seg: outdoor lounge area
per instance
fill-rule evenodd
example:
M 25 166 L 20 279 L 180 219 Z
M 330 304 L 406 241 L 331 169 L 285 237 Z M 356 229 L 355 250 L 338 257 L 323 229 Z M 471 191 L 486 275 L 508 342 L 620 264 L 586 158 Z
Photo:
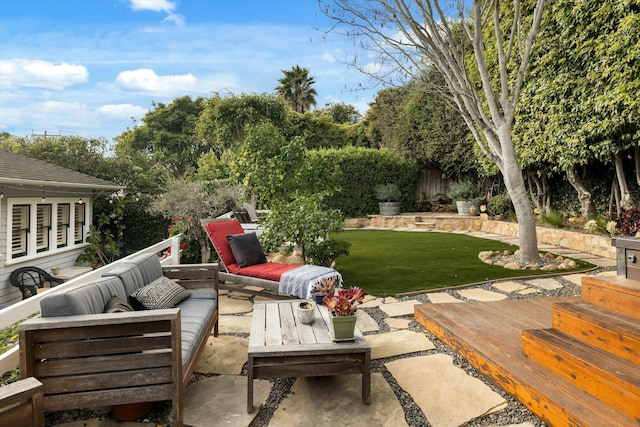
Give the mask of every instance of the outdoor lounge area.
M 219 335 L 214 337 L 212 332 L 194 368 L 194 378 L 185 389 L 183 399 L 184 426 L 229 425 L 304 425 L 311 412 L 316 425 L 333 425 L 336 417 L 348 412 L 353 425 L 470 425 L 480 425 L 521 426 L 560 425 L 564 423 L 542 398 L 515 400 L 509 393 L 519 397 L 515 380 L 502 385 L 501 379 L 518 378 L 517 373 L 504 374 L 499 368 L 483 370 L 484 363 L 476 364 L 482 344 L 499 347 L 503 341 L 507 347 L 498 351 L 521 365 L 527 362 L 513 338 L 521 328 L 549 328 L 552 324 L 551 303 L 561 300 L 576 300 L 580 294 L 584 276 L 591 284 L 615 275 L 615 260 L 564 248 L 552 248 L 576 258 L 582 257 L 603 268 L 601 272 L 490 283 L 411 296 L 381 298 L 369 297 L 358 312 L 357 326 L 370 350 L 370 377 L 366 382 L 363 374 L 346 370 L 344 374 L 305 377 L 301 371 L 283 369 L 250 377 L 250 342 L 255 336 L 252 327 L 257 302 L 275 303 L 273 299 L 249 293 L 221 290 L 219 300 Z M 48 412 L 46 420 L 50 425 L 70 427 L 117 425 L 110 407 L 99 407 L 89 411 Z M 464 328 L 453 332 L 442 326 L 449 315 L 462 319 L 466 311 L 496 331 L 474 330 L 470 321 L 459 322 Z M 167 425 L 171 401 L 155 402 L 153 410 L 138 419 L 142 427 L 144 420 Z M 630 417 L 612 412 L 605 425 L 636 425 Z M 494 337 L 463 345 L 466 329 L 473 336 Z M 575 425 L 592 425 L 586 419 L 571 415 L 564 419 L 577 420 Z M 470 234 L 505 241 L 505 236 L 474 232 Z M 248 382 L 250 378 L 253 411 L 249 411 Z M 637 379 L 633 373 L 628 382 L 632 390 Z M 538 374 L 543 381 L 556 374 Z M 326 398 L 335 394 L 339 390 L 339 398 Z M 570 413 L 570 405 L 566 405 L 565 415 Z M 564 403 L 557 395 L 554 400 Z M 494 321 L 492 315 L 502 316 Z

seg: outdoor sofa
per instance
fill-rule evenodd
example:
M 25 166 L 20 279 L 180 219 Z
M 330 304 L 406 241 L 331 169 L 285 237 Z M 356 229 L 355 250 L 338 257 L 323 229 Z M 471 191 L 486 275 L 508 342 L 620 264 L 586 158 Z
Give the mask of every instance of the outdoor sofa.
M 104 274 L 100 280 L 45 297 L 41 302 L 41 317 L 28 320 L 20 325 L 20 371 L 23 378 L 34 377 L 44 384 L 43 411 L 99 407 L 168 400 L 172 401 L 171 421 L 173 426 L 183 426 L 183 393 L 193 373 L 196 362 L 212 330 L 215 337 L 218 333 L 218 279 L 217 264 L 183 265 L 163 268 L 155 254 L 147 254 L 126 262 Z M 129 302 L 152 309 L 129 311 Z M 175 307 L 154 309 L 155 306 L 171 306 Z

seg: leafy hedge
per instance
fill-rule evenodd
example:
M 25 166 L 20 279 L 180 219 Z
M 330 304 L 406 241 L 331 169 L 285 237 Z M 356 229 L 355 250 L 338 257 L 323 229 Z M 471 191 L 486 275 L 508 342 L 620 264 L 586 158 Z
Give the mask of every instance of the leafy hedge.
M 395 183 L 402 192 L 402 211 L 411 211 L 415 203 L 417 187 L 419 182 L 419 167 L 413 163 L 403 160 L 386 150 L 375 150 L 363 148 L 348 147 L 339 149 L 324 149 L 309 152 L 311 168 L 309 173 L 315 173 L 319 170 L 330 171 L 337 167 L 339 174 L 334 194 L 325 199 L 329 208 L 340 209 L 346 217 L 359 217 L 380 212 L 375 194 L 375 187 L 382 184 Z

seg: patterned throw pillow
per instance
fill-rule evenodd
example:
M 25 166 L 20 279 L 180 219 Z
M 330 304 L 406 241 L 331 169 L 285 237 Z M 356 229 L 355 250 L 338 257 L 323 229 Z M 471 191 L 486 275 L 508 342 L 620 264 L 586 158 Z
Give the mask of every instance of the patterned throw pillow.
M 153 309 L 160 309 L 171 308 L 183 300 L 190 296 L 190 292 L 167 277 L 163 276 L 155 280 L 148 285 L 139 289 L 129 296 L 129 301 L 136 310 Z

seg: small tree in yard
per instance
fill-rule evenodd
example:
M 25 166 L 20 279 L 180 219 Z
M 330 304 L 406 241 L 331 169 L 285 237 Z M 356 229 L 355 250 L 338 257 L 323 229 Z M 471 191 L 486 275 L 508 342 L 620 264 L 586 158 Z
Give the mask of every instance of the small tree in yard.
M 244 199 L 244 194 L 242 188 L 223 182 L 219 182 L 206 184 L 202 182 L 183 180 L 174 180 L 169 182 L 166 192 L 149 206 L 153 213 L 158 213 L 169 219 L 179 218 L 184 223 L 188 224 L 185 231 L 186 238 L 196 240 L 200 246 L 201 262 L 205 263 L 209 261 L 210 255 L 210 248 L 205 230 L 200 223 L 201 219 L 214 217 L 231 209 L 240 201 Z
M 499 1 L 461 0 L 454 2 L 439 0 L 411 1 L 405 0 L 318 0 L 323 12 L 337 23 L 331 31 L 338 33 L 344 28 L 343 34 L 360 39 L 362 47 L 375 53 L 382 62 L 377 64 L 353 61 L 352 65 L 373 77 L 387 82 L 397 77 L 419 80 L 425 68 L 435 68 L 444 80 L 445 85 L 430 84 L 428 89 L 437 91 L 457 108 L 474 137 L 477 146 L 500 170 L 518 218 L 521 263 L 536 263 L 540 261 L 536 237 L 535 220 L 512 139 L 511 132 L 522 84 L 534 41 L 541 21 L 544 0 L 528 2 L 514 0 L 510 9 Z M 485 41 L 490 37 L 496 47 L 495 52 L 488 52 Z M 473 64 L 468 63 L 467 53 L 472 53 Z M 470 73 L 477 72 L 477 79 Z
M 326 209 L 322 203 L 323 195 L 300 195 L 289 201 L 279 201 L 275 202 L 269 214 L 264 222 L 265 231 L 260 235 L 260 239 L 265 249 L 269 251 L 277 251 L 284 242 L 296 245 L 302 248 L 302 257 L 306 262 L 306 251 L 311 247 L 315 248 L 328 238 L 330 233 L 342 232 L 344 219 L 340 211 L 336 209 Z M 293 246 L 289 245 L 286 250 L 292 250 Z
M 249 130 L 246 140 L 239 148 L 239 155 L 235 158 L 231 167 L 236 179 L 245 185 L 249 194 L 258 200 L 261 206 L 270 210 L 262 224 L 266 230 L 260 237 L 266 251 L 276 251 L 286 241 L 303 247 L 303 259 L 307 249 L 319 245 L 328 238 L 329 233 L 340 232 L 343 227 L 343 219 L 340 210 L 328 209 L 323 203 L 323 198 L 333 192 L 337 185 L 338 172 L 333 168 L 324 169 L 310 162 L 303 140 L 297 137 L 288 141 L 277 128 L 270 124 L 263 124 Z

